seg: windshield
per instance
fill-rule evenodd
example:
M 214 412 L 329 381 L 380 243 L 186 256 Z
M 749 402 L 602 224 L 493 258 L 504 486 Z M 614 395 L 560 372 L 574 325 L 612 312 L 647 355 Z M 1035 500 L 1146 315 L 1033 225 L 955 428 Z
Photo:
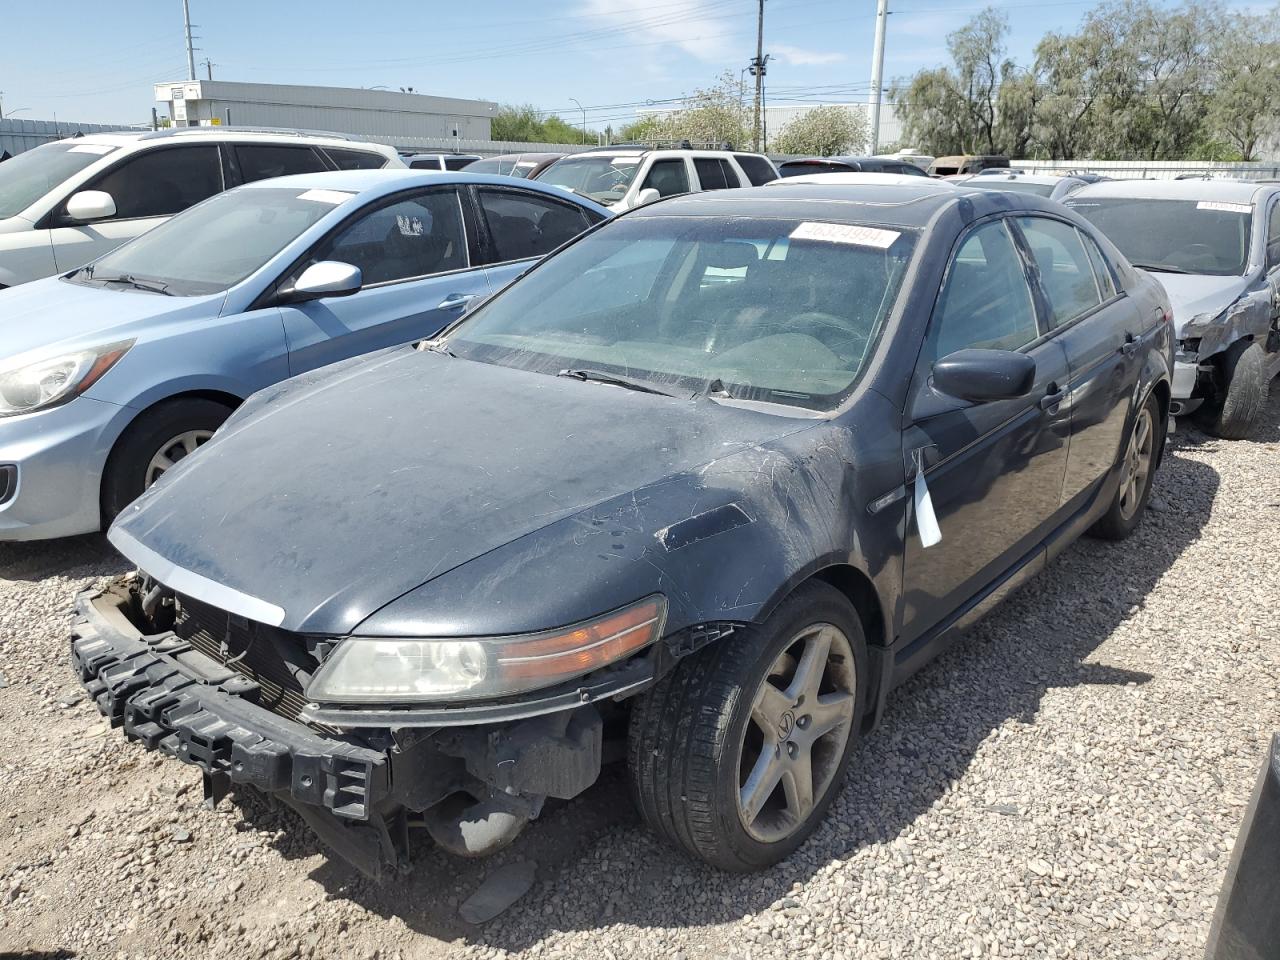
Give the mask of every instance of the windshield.
M 1234 276 L 1244 274 L 1248 261 L 1252 206 L 1248 203 L 1140 198 L 1080 198 L 1068 202 L 1070 206 L 1097 226 L 1119 249 L 1133 265 L 1154 270 L 1205 275 Z
M 638 156 L 591 155 L 564 158 L 555 162 L 537 176 L 536 180 L 569 189 L 603 204 L 613 203 L 622 199 L 639 170 L 642 158 Z
M 118 148 L 109 144 L 73 143 L 60 142 L 43 145 L 22 153 L 0 164 L 0 219 L 14 216 L 38 200 L 59 184 Z
M 975 178 L 966 185 L 992 190 L 1021 193 L 1028 193 L 1044 197 L 1050 197 L 1056 185 L 1052 183 L 1046 184 L 1014 179 L 999 179 L 993 177 L 989 178 Z
M 468 173 L 496 174 L 522 178 L 527 177 L 529 172 L 536 166 L 536 161 L 532 160 L 507 158 L 490 158 L 473 162 L 465 168 Z
M 339 191 L 252 187 L 242 187 L 210 198 L 108 254 L 73 276 L 79 282 L 107 282 L 107 278 L 123 276 L 165 284 L 167 293 L 179 295 L 203 295 L 224 291 L 253 273 L 352 194 Z
M 654 217 L 618 220 L 563 249 L 480 308 L 446 337 L 447 350 L 457 356 L 548 374 L 582 369 L 635 378 L 677 395 L 707 394 L 826 410 L 834 407 L 856 382 L 897 296 L 916 239 L 913 233 L 876 226 L 775 219 Z

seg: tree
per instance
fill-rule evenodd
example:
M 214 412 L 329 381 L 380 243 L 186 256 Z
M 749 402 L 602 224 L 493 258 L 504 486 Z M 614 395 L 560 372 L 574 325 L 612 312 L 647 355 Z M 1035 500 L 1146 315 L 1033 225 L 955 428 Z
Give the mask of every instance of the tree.
M 697 90 L 684 98 L 681 107 L 668 113 L 647 116 L 623 128 L 620 135 L 624 141 L 685 140 L 698 144 L 718 145 L 726 142 L 742 147 L 751 141 L 751 115 L 742 98 L 737 76 L 725 71 L 711 87 Z
M 554 115 L 544 118 L 542 112 L 532 105 L 502 105 L 491 121 L 491 138 L 496 141 L 507 141 L 527 143 L 554 143 L 577 144 L 584 140 L 583 130 Z M 594 142 L 598 137 L 593 131 L 587 130 L 586 135 L 587 142 Z
M 861 110 L 838 106 L 822 106 L 807 111 L 784 126 L 779 134 L 774 136 L 770 145 L 777 152 L 787 154 L 812 154 L 827 156 L 845 153 L 859 153 L 866 148 L 868 129 L 866 117 Z
M 1217 75 L 1208 109 L 1208 125 L 1214 135 L 1246 161 L 1255 159 L 1255 153 L 1261 141 L 1280 132 L 1280 22 L 1280 4 L 1268 15 L 1235 14 L 1219 48 Z M 1212 143 L 1201 146 L 1201 152 Z

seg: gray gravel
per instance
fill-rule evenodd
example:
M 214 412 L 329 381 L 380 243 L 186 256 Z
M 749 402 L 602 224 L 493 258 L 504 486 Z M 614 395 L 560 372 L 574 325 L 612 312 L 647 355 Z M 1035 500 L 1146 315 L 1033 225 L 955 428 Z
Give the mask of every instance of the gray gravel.
M 1248 442 L 1217 441 L 1188 428 L 1174 437 L 1150 516 L 1124 545 L 1084 541 L 893 697 L 884 727 L 862 744 L 830 819 L 792 861 L 753 878 L 714 874 L 662 847 L 635 822 L 616 772 L 576 801 L 553 808 L 497 861 L 459 862 L 422 844 L 409 873 L 377 887 L 325 858 L 294 816 L 251 794 L 204 812 L 194 771 L 123 741 L 82 697 L 65 661 L 68 600 L 75 588 L 122 569 L 100 538 L 0 549 L 0 951 L 67 949 L 83 957 L 572 957 L 629 958 L 978 957 L 1199 958 L 1231 846 L 1270 732 L 1280 726 L 1280 572 L 1275 545 L 1280 524 L 1280 390 L 1272 392 L 1266 425 Z M 525 881 L 530 861 L 538 871 L 533 889 L 488 925 L 470 926 L 457 913 L 494 870 L 506 869 L 482 895 L 503 898 L 502 877 Z

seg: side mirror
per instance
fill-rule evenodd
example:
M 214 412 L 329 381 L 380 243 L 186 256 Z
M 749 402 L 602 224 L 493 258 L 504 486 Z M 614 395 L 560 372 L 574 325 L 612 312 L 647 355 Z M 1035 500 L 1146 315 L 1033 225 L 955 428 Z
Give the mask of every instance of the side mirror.
M 938 360 L 933 366 L 933 386 L 938 391 L 963 400 L 978 402 L 1013 399 L 1025 396 L 1031 392 L 1035 382 L 1036 364 L 1032 357 L 1012 351 L 984 349 L 962 349 Z
M 636 198 L 636 206 L 640 206 L 655 202 L 663 198 L 658 190 L 650 187 L 651 188 L 645 188 L 639 191 Z
M 363 283 L 361 270 L 353 265 L 336 261 L 320 261 L 307 267 L 292 286 L 280 291 L 279 299 L 284 302 L 296 303 L 325 298 L 350 296 L 360 291 Z
M 85 190 L 74 193 L 68 200 L 66 205 L 67 217 L 78 222 L 90 222 L 115 216 L 117 212 L 115 201 L 108 192 L 93 190 Z

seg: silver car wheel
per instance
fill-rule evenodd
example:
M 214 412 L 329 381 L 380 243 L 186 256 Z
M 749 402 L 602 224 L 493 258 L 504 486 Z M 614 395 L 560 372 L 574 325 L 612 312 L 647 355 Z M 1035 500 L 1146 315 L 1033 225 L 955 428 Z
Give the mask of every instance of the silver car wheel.
M 738 812 L 743 827 L 750 836 L 763 843 L 782 842 L 802 828 L 836 776 L 851 732 L 856 690 L 856 666 L 850 642 L 842 630 L 827 622 L 808 626 L 794 636 L 772 664 L 754 694 L 739 750 Z
M 1127 521 L 1134 516 L 1141 501 L 1152 466 L 1155 441 L 1154 420 L 1149 406 L 1144 405 L 1140 410 L 1127 446 L 1122 474 L 1119 505 L 1121 517 Z
M 213 436 L 213 431 L 205 430 L 188 430 L 174 437 L 162 445 L 149 462 L 144 477 L 144 486 L 149 487 L 167 470 L 179 461 L 192 453 Z

